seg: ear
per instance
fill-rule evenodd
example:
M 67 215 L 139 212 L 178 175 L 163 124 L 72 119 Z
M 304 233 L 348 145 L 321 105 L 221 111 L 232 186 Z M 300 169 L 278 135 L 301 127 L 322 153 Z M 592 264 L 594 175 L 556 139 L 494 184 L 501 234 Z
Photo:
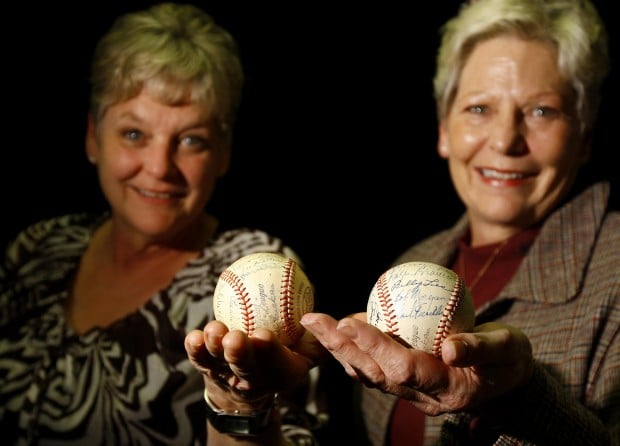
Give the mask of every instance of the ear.
M 96 164 L 99 156 L 99 145 L 97 139 L 94 118 L 90 112 L 87 119 L 87 126 L 85 138 L 85 142 L 86 154 L 88 159 L 92 164 Z
M 437 151 L 441 158 L 447 159 L 449 156 L 449 148 L 447 135 L 445 130 L 442 124 L 440 122 L 438 129 L 438 134 Z

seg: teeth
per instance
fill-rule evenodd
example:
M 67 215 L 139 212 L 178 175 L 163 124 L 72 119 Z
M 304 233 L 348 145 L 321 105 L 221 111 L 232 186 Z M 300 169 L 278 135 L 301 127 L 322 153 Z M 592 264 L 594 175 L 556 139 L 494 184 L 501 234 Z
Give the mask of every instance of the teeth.
M 506 180 L 511 180 L 524 178 L 525 176 L 524 174 L 516 173 L 502 173 L 494 170 L 486 169 L 481 169 L 481 172 L 484 177 L 499 179 Z
M 173 194 L 167 193 L 159 193 L 140 189 L 139 192 L 143 195 L 149 197 L 155 198 L 168 199 L 173 197 Z

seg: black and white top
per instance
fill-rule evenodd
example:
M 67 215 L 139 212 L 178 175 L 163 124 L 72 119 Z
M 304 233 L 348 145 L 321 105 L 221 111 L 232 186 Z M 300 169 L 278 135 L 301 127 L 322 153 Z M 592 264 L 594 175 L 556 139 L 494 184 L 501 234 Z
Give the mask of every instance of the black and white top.
M 184 347 L 185 334 L 193 329 L 200 329 L 213 318 L 212 297 L 219 274 L 236 259 L 253 252 L 273 252 L 295 255 L 281 240 L 261 231 L 244 228 L 218 232 L 199 255 L 178 272 L 168 287 L 159 291 L 137 311 L 105 328 L 95 328 L 80 336 L 66 325 L 64 309 L 76 268 L 94 230 L 106 216 L 80 214 L 60 217 L 40 222 L 24 230 L 8 248 L 6 257 L 0 267 L 0 444 L 79 445 L 204 445 L 206 420 L 204 406 L 202 377 L 188 361 Z M 298 444 L 312 444 L 310 429 L 293 425 L 315 418 L 304 413 L 297 417 L 284 405 L 281 409 L 294 424 L 282 426 L 286 435 Z M 313 407 L 305 401 L 293 407 Z

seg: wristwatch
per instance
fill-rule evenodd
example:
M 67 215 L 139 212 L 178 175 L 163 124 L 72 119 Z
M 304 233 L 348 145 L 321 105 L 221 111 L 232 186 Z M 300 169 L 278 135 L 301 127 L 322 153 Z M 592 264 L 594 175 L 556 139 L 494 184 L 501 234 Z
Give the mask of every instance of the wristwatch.
M 237 410 L 231 412 L 220 409 L 215 406 L 209 398 L 205 387 L 204 394 L 204 398 L 206 403 L 207 419 L 215 429 L 222 433 L 235 436 L 257 436 L 266 430 L 270 423 L 271 417 L 271 412 L 274 406 L 275 400 L 274 395 L 274 402 L 266 408 L 259 411 L 247 412 L 241 412 Z

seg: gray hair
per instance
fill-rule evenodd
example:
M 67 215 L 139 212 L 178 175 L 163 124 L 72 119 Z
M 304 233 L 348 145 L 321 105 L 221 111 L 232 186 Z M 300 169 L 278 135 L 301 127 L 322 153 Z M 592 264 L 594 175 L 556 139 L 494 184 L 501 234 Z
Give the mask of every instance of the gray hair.
M 210 16 L 196 6 L 185 4 L 162 3 L 145 10 L 125 14 L 116 19 L 109 30 L 99 41 L 95 48 L 91 69 L 90 111 L 98 123 L 109 106 L 135 97 L 144 89 L 160 101 L 167 104 L 194 103 L 203 105 L 211 110 L 225 136 L 230 136 L 239 104 L 244 80 L 237 44 L 228 32 L 216 24 Z
M 477 0 L 462 5 L 459 14 L 445 23 L 441 29 L 441 42 L 437 57 L 437 68 L 434 80 L 434 92 L 439 120 L 446 116 L 454 100 L 463 66 L 478 42 L 501 35 L 513 35 L 521 38 L 552 43 L 557 48 L 558 56 L 557 63 L 562 76 L 570 82 L 576 94 L 576 113 L 583 130 L 591 127 L 596 119 L 601 98 L 601 88 L 610 68 L 607 32 L 596 9 L 588 0 Z

